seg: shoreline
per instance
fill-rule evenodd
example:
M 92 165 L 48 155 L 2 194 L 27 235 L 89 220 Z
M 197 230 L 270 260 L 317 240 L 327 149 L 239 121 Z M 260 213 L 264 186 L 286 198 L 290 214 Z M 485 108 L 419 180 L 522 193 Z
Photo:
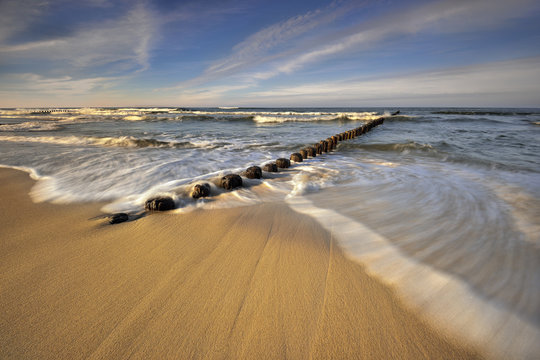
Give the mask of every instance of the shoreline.
M 23 171 L 1 168 L 0 173 L 0 191 L 3 201 L 0 207 L 0 274 L 0 302 L 3 312 L 0 328 L 0 358 L 124 358 L 129 356 L 151 358 L 356 358 L 482 358 L 478 352 L 430 327 L 400 301 L 393 290 L 367 274 L 363 266 L 348 259 L 331 235 L 311 218 L 293 211 L 283 202 L 228 209 L 198 210 L 183 214 L 157 213 L 131 222 L 109 226 L 104 219 L 96 220 L 103 204 L 58 205 L 32 202 L 27 194 L 34 183 Z

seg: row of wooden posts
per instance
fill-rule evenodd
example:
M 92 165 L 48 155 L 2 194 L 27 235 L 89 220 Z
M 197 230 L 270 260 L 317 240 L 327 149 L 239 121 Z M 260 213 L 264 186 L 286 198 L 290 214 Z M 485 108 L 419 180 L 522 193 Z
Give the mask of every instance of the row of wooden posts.
M 291 154 L 290 159 L 296 162 L 301 162 L 309 157 L 314 157 L 323 153 L 324 152 L 329 152 L 337 147 L 338 142 L 352 139 L 366 133 L 375 127 L 382 124 L 384 120 L 382 117 L 371 121 L 361 126 L 351 130 L 334 135 L 311 146 L 306 147 L 302 149 L 297 153 Z
M 31 114 L 36 114 L 34 115 L 42 114 L 61 113 L 70 113 L 74 111 L 74 109 L 37 109 L 33 111 L 31 111 Z
M 278 172 L 278 168 L 287 168 L 291 166 L 291 161 L 300 162 L 310 157 L 314 157 L 334 150 L 339 142 L 353 139 L 366 133 L 375 127 L 382 124 L 385 118 L 380 117 L 354 129 L 339 133 L 317 143 L 303 148 L 297 152 L 291 154 L 289 159 L 283 158 L 278 158 L 275 162 L 271 162 L 264 165 L 262 169 L 258 166 L 252 166 L 248 168 L 240 174 L 228 174 L 224 176 L 215 183 L 220 187 L 227 190 L 231 190 L 243 186 L 242 176 L 251 179 L 258 179 L 262 178 L 263 170 L 267 172 Z M 145 210 L 150 212 L 171 210 L 176 207 L 174 200 L 170 197 L 162 196 L 149 199 L 145 202 Z M 194 185 L 190 194 L 192 198 L 196 199 L 206 197 L 211 195 L 211 187 L 209 183 L 200 183 Z M 124 213 L 119 213 L 109 216 L 109 222 L 113 224 L 129 220 L 129 215 Z

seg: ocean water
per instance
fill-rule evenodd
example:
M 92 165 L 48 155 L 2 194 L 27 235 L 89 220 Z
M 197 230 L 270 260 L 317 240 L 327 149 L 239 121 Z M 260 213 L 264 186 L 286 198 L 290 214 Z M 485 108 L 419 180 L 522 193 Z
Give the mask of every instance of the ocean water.
M 159 193 L 174 196 L 179 213 L 197 208 L 244 206 L 269 201 L 286 201 L 293 209 L 314 217 L 335 236 L 351 257 L 363 264 L 370 273 L 396 288 L 399 294 L 430 321 L 464 339 L 487 349 L 491 356 L 503 358 L 533 358 L 539 354 L 540 326 L 540 109 L 497 109 L 405 108 L 396 117 L 389 114 L 396 109 L 366 108 L 302 108 L 298 109 L 248 108 L 77 108 L 73 109 L 0 109 L 0 165 L 29 170 L 38 181 L 30 194 L 35 201 L 68 202 L 105 201 L 104 212 L 140 212 L 146 199 Z M 189 198 L 189 190 L 195 181 L 210 181 L 222 175 L 290 155 L 303 147 L 382 116 L 386 117 L 384 124 L 357 138 L 340 143 L 335 151 L 310 159 L 278 173 L 265 173 L 263 180 L 245 180 L 246 188 L 232 192 L 223 192 L 212 184 L 213 197 L 196 201 Z

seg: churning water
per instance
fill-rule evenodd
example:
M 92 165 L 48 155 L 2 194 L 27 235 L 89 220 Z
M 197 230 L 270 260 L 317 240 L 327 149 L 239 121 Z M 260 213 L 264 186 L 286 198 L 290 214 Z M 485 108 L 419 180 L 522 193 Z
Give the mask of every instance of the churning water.
M 180 212 L 195 208 L 238 206 L 268 201 L 285 201 L 296 210 L 313 216 L 339 239 L 346 250 L 372 273 L 393 286 L 429 319 L 502 357 L 532 358 L 539 353 L 540 319 L 540 109 L 452 109 L 419 108 L 401 109 L 401 115 L 391 117 L 385 109 L 333 108 L 328 109 L 144 108 L 77 108 L 60 111 L 41 109 L 0 109 L 0 164 L 30 170 L 39 181 L 31 193 L 34 200 L 59 202 L 108 201 L 105 211 L 140 211 L 145 199 L 154 194 L 167 193 L 174 197 Z M 190 183 L 285 157 L 301 148 L 384 115 L 385 124 L 358 138 L 340 143 L 335 152 L 313 158 L 277 174 L 265 173 L 264 180 L 246 180 L 247 188 L 210 199 L 194 201 L 187 196 Z

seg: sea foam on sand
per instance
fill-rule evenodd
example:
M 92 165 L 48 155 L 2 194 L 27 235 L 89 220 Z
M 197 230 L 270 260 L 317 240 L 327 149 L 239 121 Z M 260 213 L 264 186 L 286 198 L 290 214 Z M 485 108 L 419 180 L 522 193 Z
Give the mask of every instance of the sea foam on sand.
M 136 221 L 112 226 L 97 218 L 101 204 L 56 205 L 48 203 L 33 204 L 27 195 L 33 183 L 25 173 L 0 168 L 0 193 L 3 200 L 0 206 L 0 305 L 2 312 L 0 323 L 0 359 L 137 358 L 324 358 L 394 358 L 407 359 L 430 358 L 479 358 L 478 353 L 426 325 L 401 303 L 392 290 L 367 275 L 362 266 L 347 259 L 329 233 L 308 216 L 300 215 L 281 202 L 219 210 L 198 210 L 185 214 L 152 214 Z

